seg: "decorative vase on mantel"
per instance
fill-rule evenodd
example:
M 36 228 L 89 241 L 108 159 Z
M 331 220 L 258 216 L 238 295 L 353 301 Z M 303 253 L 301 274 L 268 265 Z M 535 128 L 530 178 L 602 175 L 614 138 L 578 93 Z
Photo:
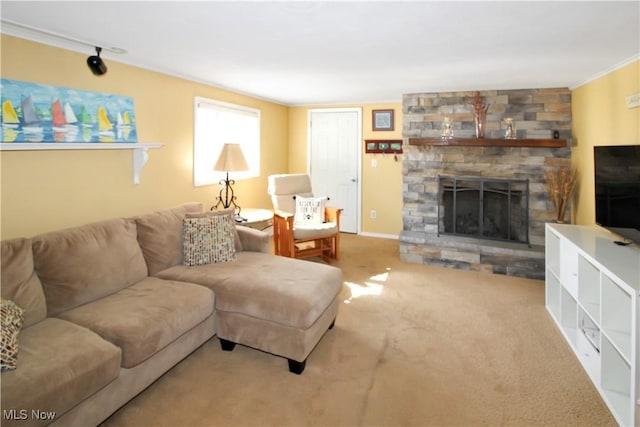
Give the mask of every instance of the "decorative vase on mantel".
M 486 115 L 488 108 L 485 97 L 480 96 L 480 92 L 476 92 L 474 99 L 473 107 L 474 111 L 475 118 L 476 134 L 476 138 L 481 139 L 485 138 L 485 131 Z
M 486 112 L 476 112 L 475 115 L 476 138 L 481 139 L 485 138 L 485 132 Z

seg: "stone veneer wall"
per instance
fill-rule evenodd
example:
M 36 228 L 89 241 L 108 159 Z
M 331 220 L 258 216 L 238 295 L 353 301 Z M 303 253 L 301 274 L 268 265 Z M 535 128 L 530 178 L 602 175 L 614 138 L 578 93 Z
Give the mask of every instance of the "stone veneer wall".
M 567 88 L 503 90 L 479 91 L 481 96 L 485 97 L 488 107 L 485 131 L 485 139 L 504 139 L 503 118 L 512 118 L 516 124 L 517 138 L 546 139 L 552 138 L 553 130 L 559 130 L 561 140 L 571 138 L 571 92 Z M 424 93 L 403 95 L 403 138 L 415 137 L 438 138 L 441 134 L 442 122 L 445 116 L 450 118 L 453 123 L 454 137 L 467 138 L 475 138 L 475 124 L 472 104 L 476 92 L 449 92 L 445 93 Z
M 545 173 L 549 168 L 570 164 L 570 148 L 422 146 L 409 144 L 408 138 L 440 138 L 442 119 L 447 116 L 453 120 L 455 137 L 475 138 L 475 125 L 471 103 L 475 92 L 409 94 L 403 96 L 403 135 L 404 139 L 403 182 L 403 230 L 400 236 L 400 256 L 403 261 L 504 274 L 540 279 L 544 278 L 544 224 L 553 219 L 553 205 L 546 191 Z M 471 176 L 524 179 L 530 179 L 530 225 L 529 234 L 531 245 L 476 239 L 454 236 L 438 236 L 437 198 L 438 190 L 438 175 Z M 487 114 L 486 139 L 504 138 L 500 123 L 503 117 L 515 118 L 519 138 L 550 138 L 553 130 L 558 130 L 561 138 L 570 138 L 571 126 L 571 97 L 568 89 L 530 89 L 481 92 L 490 106 Z

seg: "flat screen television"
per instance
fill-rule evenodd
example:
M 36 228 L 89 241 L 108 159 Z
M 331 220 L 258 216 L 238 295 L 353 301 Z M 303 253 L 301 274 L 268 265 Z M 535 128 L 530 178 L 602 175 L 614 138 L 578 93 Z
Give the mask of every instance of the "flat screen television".
M 594 146 L 595 185 L 595 209 L 596 223 L 623 238 L 623 242 L 632 242 L 640 245 L 640 145 L 628 145 L 624 146 Z

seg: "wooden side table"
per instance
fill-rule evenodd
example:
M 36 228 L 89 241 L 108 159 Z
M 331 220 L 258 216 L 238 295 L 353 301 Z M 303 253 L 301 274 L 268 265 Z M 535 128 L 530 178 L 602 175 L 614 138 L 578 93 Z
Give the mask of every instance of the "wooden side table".
M 249 227 L 260 230 L 264 230 L 269 227 L 273 225 L 273 211 L 265 209 L 247 208 L 242 208 L 239 216 L 247 220 L 241 222 L 237 222 L 237 224 Z

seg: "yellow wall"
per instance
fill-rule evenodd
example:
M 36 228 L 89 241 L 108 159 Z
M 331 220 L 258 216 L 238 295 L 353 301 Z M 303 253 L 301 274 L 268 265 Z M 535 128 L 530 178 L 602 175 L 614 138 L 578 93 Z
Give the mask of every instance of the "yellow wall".
M 361 181 L 362 205 L 361 232 L 367 234 L 389 236 L 398 236 L 402 230 L 402 155 L 398 155 L 396 160 L 393 155 L 385 154 L 364 154 L 364 140 L 359 150 L 362 157 L 362 177 Z M 402 103 L 378 103 L 376 104 L 365 104 L 330 106 L 290 107 L 289 115 L 289 169 L 291 173 L 303 173 L 307 170 L 308 118 L 308 110 L 320 108 L 351 108 L 358 107 L 362 109 L 362 139 L 402 139 Z M 394 109 L 394 131 L 372 131 L 372 113 L 373 109 Z M 370 219 L 370 210 L 376 210 L 376 219 Z M 377 167 L 372 167 L 372 159 L 377 160 Z
M 162 148 L 149 150 L 149 160 L 141 175 L 141 183 L 137 186 L 132 183 L 132 153 L 128 150 L 85 150 L 0 152 L 1 178 L 0 217 L 0 235 L 2 239 L 25 236 L 113 217 L 133 215 L 173 206 L 189 201 L 200 201 L 210 208 L 220 187 L 215 185 L 194 188 L 192 183 L 193 103 L 195 95 L 261 109 L 261 177 L 237 182 L 235 188 L 240 206 L 271 208 L 271 203 L 266 193 L 267 175 L 284 171 L 288 169 L 288 107 L 162 74 L 118 63 L 107 57 L 108 73 L 99 77 L 91 74 L 85 63 L 87 55 L 52 47 L 2 34 L 1 77 L 5 78 L 129 96 L 134 100 L 139 142 L 159 142 L 165 144 Z
M 307 163 L 307 119 L 309 107 L 288 107 L 209 86 L 122 64 L 107 57 L 108 74 L 98 77 L 91 74 L 85 64 L 86 55 L 9 36 L 1 35 L 1 78 L 34 82 L 128 96 L 134 98 L 139 142 L 159 142 L 165 144 L 162 148 L 149 150 L 149 160 L 142 172 L 139 186 L 132 183 L 132 153 L 128 150 L 0 151 L 0 239 L 28 236 L 113 217 L 133 215 L 173 206 L 189 201 L 199 201 L 210 207 L 220 187 L 215 185 L 194 188 L 192 184 L 193 97 L 201 96 L 260 109 L 262 116 L 261 177 L 237 182 L 235 187 L 240 206 L 271 208 L 271 203 L 266 193 L 266 179 L 269 174 L 306 172 Z M 402 228 L 402 155 L 395 161 L 393 155 L 365 154 L 362 147 L 362 232 L 397 236 Z M 363 139 L 402 139 L 402 109 L 400 103 L 356 105 L 363 110 Z M 372 109 L 395 109 L 395 130 L 391 132 L 372 132 L 371 127 L 371 113 Z M 370 219 L 370 210 L 377 210 L 377 220 Z M 375 157 L 378 167 L 372 168 L 371 161 Z
M 580 177 L 575 203 L 574 216 L 574 223 L 591 225 L 595 223 L 594 179 L 593 160 L 593 147 L 597 145 L 625 145 L 640 144 L 640 108 L 627 109 L 625 97 L 640 92 L 640 61 L 635 61 L 604 76 L 579 87 L 572 91 L 572 127 L 573 135 L 572 162 L 577 167 Z
M 142 172 L 140 186 L 132 184 L 132 153 L 127 150 L 102 150 L 0 152 L 0 237 L 4 239 L 35 234 L 113 217 L 139 214 L 189 201 L 199 201 L 210 207 L 219 189 L 218 185 L 193 188 L 192 180 L 193 97 L 201 96 L 260 109 L 262 114 L 261 177 L 239 182 L 235 186 L 240 206 L 270 208 L 271 204 L 266 192 L 266 179 L 271 173 L 304 172 L 307 166 L 307 119 L 309 109 L 333 106 L 288 107 L 205 85 L 122 64 L 105 57 L 110 72 L 100 77 L 92 75 L 84 64 L 88 55 L 47 46 L 2 34 L 1 71 L 4 78 L 131 96 L 135 104 L 139 142 L 162 142 L 164 147 L 150 150 L 149 161 Z M 592 147 L 596 145 L 640 144 L 640 108 L 627 109 L 624 97 L 640 91 L 640 61 L 634 62 L 572 91 L 573 141 L 572 159 L 582 173 L 574 211 L 574 223 L 594 224 Z M 366 154 L 362 145 L 362 231 L 369 234 L 398 235 L 402 228 L 402 156 Z M 402 139 L 402 103 L 376 103 L 333 107 L 361 107 L 363 114 L 362 139 Z M 395 109 L 395 130 L 390 132 L 372 132 L 372 109 Z M 377 210 L 377 220 L 370 219 L 370 210 Z M 372 159 L 377 160 L 377 167 L 372 167 Z

